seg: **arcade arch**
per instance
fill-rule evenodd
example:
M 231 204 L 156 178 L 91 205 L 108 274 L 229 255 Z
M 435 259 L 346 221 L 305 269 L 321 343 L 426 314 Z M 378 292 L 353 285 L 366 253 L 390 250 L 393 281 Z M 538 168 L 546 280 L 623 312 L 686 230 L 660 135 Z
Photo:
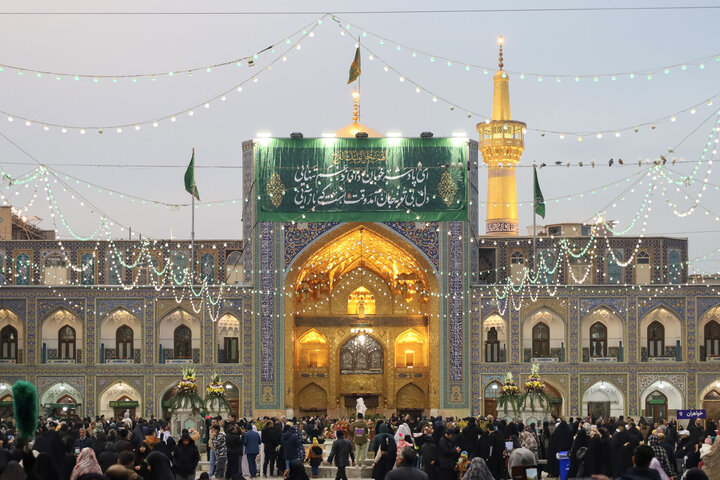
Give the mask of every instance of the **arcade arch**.
M 546 307 L 542 307 L 524 319 L 522 329 L 523 361 L 530 362 L 532 358 L 541 358 L 546 357 L 557 358 L 562 361 L 564 354 L 564 349 L 566 344 L 565 335 L 565 323 L 561 317 L 554 311 Z
M 41 415 L 54 416 L 78 415 L 82 417 L 83 411 L 82 407 L 83 401 L 83 396 L 75 387 L 67 383 L 61 381 L 50 385 L 40 396 L 40 408 Z
M 100 348 L 104 353 L 104 357 L 105 363 L 140 363 L 141 348 L 142 342 L 142 328 L 140 320 L 126 309 L 120 308 L 108 315 L 101 321 L 100 328 Z
M 240 323 L 239 319 L 234 314 L 226 313 L 218 319 L 215 326 L 216 330 L 216 335 L 218 363 L 240 363 L 240 346 L 242 342 L 242 337 Z
M 40 337 L 42 341 L 39 351 L 40 359 L 43 363 L 63 362 L 68 363 L 77 363 L 81 361 L 84 348 L 84 331 L 82 322 L 76 315 L 65 309 L 60 308 L 54 311 L 45 317 L 40 323 Z
M 159 363 L 198 363 L 201 358 L 202 335 L 200 321 L 194 316 L 179 307 L 163 317 L 158 326 L 158 346 L 160 359 Z
M 698 325 L 697 331 L 701 338 L 698 342 L 699 357 L 701 361 L 720 361 L 720 305 L 714 307 L 704 314 L 701 318 Z
M 675 385 L 669 382 L 661 380 L 657 380 L 643 390 L 640 396 L 640 406 L 645 414 L 646 420 L 651 418 L 656 421 L 663 418 L 668 418 L 669 410 L 684 409 L 684 404 L 683 395 Z
M 402 377 L 396 376 L 396 371 L 411 368 L 418 381 L 412 381 L 423 393 L 423 404 L 430 404 L 429 395 L 438 395 L 437 390 L 431 391 L 429 383 L 437 380 L 439 350 L 431 348 L 431 338 L 438 333 L 438 286 L 433 266 L 419 249 L 382 223 L 343 223 L 322 235 L 296 256 L 286 269 L 285 291 L 291 292 L 285 298 L 285 342 L 293 345 L 293 354 L 285 356 L 286 384 L 285 407 L 297 410 L 303 407 L 297 397 L 307 385 L 307 373 L 318 368 L 328 373 L 312 380 L 332 401 L 327 405 L 329 415 L 345 415 L 355 404 L 355 399 L 362 394 L 370 410 L 389 414 L 397 410 L 397 393 Z
M 5 363 L 19 363 L 23 362 L 24 356 L 24 349 L 25 333 L 24 324 L 16 313 L 3 307 L 0 311 L 0 362 Z
M 495 313 L 486 318 L 482 323 L 482 357 L 484 362 L 505 362 L 507 358 L 507 347 L 506 343 L 507 323 L 504 318 Z
M 597 418 L 601 418 L 617 417 L 626 413 L 624 397 L 621 391 L 612 383 L 603 381 L 599 381 L 591 386 L 583 393 L 582 400 L 582 416 L 593 416 Z
M 658 358 L 675 358 L 678 341 L 682 349 L 683 345 L 682 338 L 682 323 L 676 314 L 664 307 L 658 307 L 644 316 L 640 322 L 640 360 L 644 362 L 651 361 Z
M 623 323 L 621 318 L 615 313 L 609 309 L 605 308 L 600 308 L 593 311 L 584 317 L 581 323 L 582 361 L 595 361 L 600 358 L 614 358 L 619 361 L 620 353 L 620 344 L 623 340 Z
M 139 391 L 133 386 L 121 381 L 108 386 L 99 397 L 99 406 L 100 414 L 106 416 L 106 418 L 123 418 L 126 411 L 129 412 L 130 418 L 134 418 L 142 415 L 142 397 Z

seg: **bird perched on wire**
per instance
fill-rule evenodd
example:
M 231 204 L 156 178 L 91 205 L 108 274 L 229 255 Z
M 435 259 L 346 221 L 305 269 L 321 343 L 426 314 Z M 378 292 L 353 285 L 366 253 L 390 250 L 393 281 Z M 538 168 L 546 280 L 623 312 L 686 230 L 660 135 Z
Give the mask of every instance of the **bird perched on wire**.
M 622 158 L 618 159 L 618 163 L 621 165 L 624 165 L 624 163 L 622 159 L 620 159 Z
M 614 163 L 613 157 L 612 159 L 611 157 L 608 163 L 609 166 L 611 167 Z

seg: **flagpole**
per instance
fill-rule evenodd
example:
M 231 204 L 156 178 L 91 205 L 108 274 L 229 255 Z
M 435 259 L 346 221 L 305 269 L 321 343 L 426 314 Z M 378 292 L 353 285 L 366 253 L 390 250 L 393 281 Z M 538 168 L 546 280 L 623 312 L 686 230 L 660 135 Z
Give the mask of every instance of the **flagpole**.
M 192 197 L 191 210 L 191 261 L 192 275 L 191 279 L 193 286 L 195 283 L 195 272 L 196 268 L 195 255 L 195 184 L 194 167 L 193 163 L 193 181 L 191 197 Z M 192 153 L 192 157 L 194 160 L 194 147 Z

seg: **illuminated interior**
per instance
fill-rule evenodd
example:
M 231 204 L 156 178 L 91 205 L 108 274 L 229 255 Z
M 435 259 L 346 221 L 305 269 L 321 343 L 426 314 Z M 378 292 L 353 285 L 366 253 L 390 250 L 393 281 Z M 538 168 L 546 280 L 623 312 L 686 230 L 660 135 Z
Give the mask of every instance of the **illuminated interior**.
M 351 292 L 348 298 L 348 315 L 371 315 L 376 313 L 375 296 L 366 288 L 362 286 Z
M 298 366 L 301 368 L 327 368 L 328 364 L 328 341 L 324 336 L 315 330 L 311 329 L 303 334 L 298 341 L 299 346 L 298 353 Z
M 409 329 L 397 337 L 395 344 L 395 364 L 396 368 L 416 368 L 425 366 L 425 337 L 414 329 Z

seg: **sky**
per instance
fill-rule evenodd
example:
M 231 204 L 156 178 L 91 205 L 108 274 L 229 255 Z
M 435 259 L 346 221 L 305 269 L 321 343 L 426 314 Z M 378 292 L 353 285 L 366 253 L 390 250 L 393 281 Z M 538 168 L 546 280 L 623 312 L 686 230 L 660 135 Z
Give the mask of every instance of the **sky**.
M 599 210 L 626 229 L 640 206 L 651 177 L 625 191 L 649 169 L 637 162 L 667 157 L 666 175 L 692 175 L 698 180 L 662 195 L 660 182 L 648 215 L 646 233 L 690 238 L 690 259 L 702 257 L 718 248 L 715 239 L 720 230 L 719 181 L 707 161 L 696 164 L 717 121 L 720 96 L 709 106 L 704 102 L 720 93 L 717 29 L 720 9 L 590 11 L 414 12 L 408 10 L 536 8 L 539 2 L 399 1 L 231 2 L 172 1 L 105 3 L 82 1 L 16 3 L 2 7 L 0 102 L 0 167 L 14 177 L 41 163 L 72 177 L 67 183 L 79 193 L 64 191 L 61 183 L 50 184 L 68 223 L 79 236 L 92 233 L 101 213 L 151 238 L 190 237 L 190 207 L 169 208 L 127 199 L 131 196 L 173 204 L 190 202 L 181 179 L 194 147 L 197 167 L 196 179 L 202 202 L 224 201 L 223 205 L 200 205 L 196 210 L 196 236 L 205 239 L 241 239 L 241 144 L 263 130 L 281 138 L 296 130 L 311 138 L 351 123 L 352 87 L 345 84 L 358 35 L 362 43 L 361 122 L 380 132 L 399 131 L 410 137 L 429 130 L 439 137 L 462 131 L 476 139 L 475 125 L 491 113 L 493 71 L 497 64 L 497 36 L 505 36 L 505 70 L 509 72 L 513 118 L 527 123 L 526 149 L 517 176 L 519 201 L 532 199 L 532 163 L 547 165 L 538 172 L 546 199 L 571 196 L 571 200 L 548 201 L 545 223 L 593 220 Z M 672 6 L 686 2 L 594 2 L 546 1 L 542 8 Z M 42 219 L 41 226 L 53 229 L 43 187 L 26 212 Z M 254 66 L 232 64 L 187 74 L 183 71 L 249 56 L 271 45 L 275 49 L 258 55 Z M 718 272 L 719 261 L 699 258 L 693 270 Z M 175 72 L 150 78 L 99 78 L 96 83 L 91 75 L 126 75 Z M 33 183 L 11 200 L 19 208 L 32 199 Z M 520 207 L 521 233 L 532 223 L 530 203 Z M 291 33 L 314 27 L 296 49 Z M 102 134 L 96 128 L 63 130 L 47 125 L 104 126 Z M 690 216 L 676 216 L 686 210 L 701 192 L 700 204 Z M 480 168 L 480 193 L 485 197 L 487 170 Z M 31 70 L 72 74 L 58 79 L 51 72 L 39 76 Z M 350 12 L 325 17 L 319 25 L 320 12 Z M 627 234 L 640 234 L 641 219 Z M 694 4 L 720 7 L 720 2 L 705 1 Z M 127 123 L 120 134 L 113 126 Z M 702 69 L 696 60 L 709 58 Z M 176 121 L 162 120 L 177 112 Z M 708 189 L 700 191 L 706 174 Z M 648 80 L 646 70 L 658 70 Z M 60 237 L 71 238 L 62 227 Z

